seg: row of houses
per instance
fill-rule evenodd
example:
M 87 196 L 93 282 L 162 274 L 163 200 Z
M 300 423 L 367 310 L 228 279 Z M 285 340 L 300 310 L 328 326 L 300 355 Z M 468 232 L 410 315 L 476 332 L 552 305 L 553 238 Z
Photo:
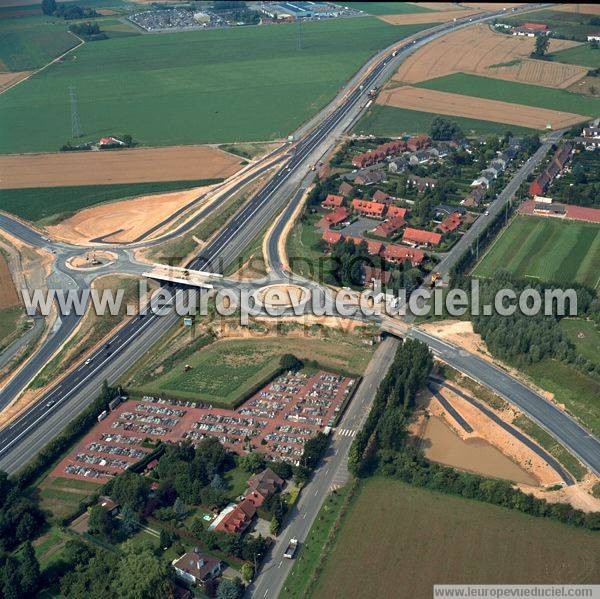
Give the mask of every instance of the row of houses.
M 388 157 L 407 151 L 416 152 L 428 147 L 431 143 L 431 138 L 426 135 L 418 135 L 412 137 L 407 140 L 394 140 L 380 145 L 373 150 L 359 154 L 353 157 L 352 161 L 352 165 L 358 168 L 363 168 L 384 160 Z
M 341 241 L 351 241 L 357 245 L 366 242 L 368 254 L 372 256 L 378 256 L 390 263 L 399 264 L 409 261 L 413 267 L 419 266 L 425 259 L 425 254 L 423 250 L 396 244 L 386 244 L 379 241 L 350 236 L 344 236 L 340 231 L 325 230 L 322 235 L 322 239 L 329 248 Z
M 567 142 L 558 148 L 547 167 L 536 178 L 529 186 L 528 192 L 531 197 L 539 196 L 543 195 L 549 185 L 558 174 L 563 172 L 571 156 L 573 149 L 573 143 Z

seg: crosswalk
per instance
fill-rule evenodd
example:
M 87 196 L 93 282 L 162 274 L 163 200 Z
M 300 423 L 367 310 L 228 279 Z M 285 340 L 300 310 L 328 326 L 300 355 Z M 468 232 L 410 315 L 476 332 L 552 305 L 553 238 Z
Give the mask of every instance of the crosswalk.
M 339 436 L 350 437 L 354 437 L 356 433 L 356 430 L 348 429 L 338 429 L 337 434 Z

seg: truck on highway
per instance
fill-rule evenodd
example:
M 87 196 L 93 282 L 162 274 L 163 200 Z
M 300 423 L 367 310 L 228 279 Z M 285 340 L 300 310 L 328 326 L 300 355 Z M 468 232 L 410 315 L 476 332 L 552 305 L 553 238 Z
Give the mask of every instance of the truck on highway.
M 374 87 L 369 90 L 368 95 L 370 98 L 374 98 L 376 96 L 378 88 L 376 87 Z
M 294 538 L 291 538 L 286 549 L 284 553 L 284 557 L 291 559 L 293 558 L 296 552 L 298 545 L 298 540 Z

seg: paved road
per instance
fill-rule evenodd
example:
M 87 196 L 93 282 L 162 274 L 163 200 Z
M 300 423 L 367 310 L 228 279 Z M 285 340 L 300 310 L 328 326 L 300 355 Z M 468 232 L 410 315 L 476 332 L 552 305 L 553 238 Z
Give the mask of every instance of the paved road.
M 299 501 L 293 511 L 288 515 L 287 522 L 263 564 L 260 575 L 249 588 L 249 595 L 262 599 L 277 598 L 295 560 L 284 559 L 283 554 L 290 538 L 297 538 L 301 546 L 330 490 L 343 486 L 348 480 L 347 462 L 349 449 L 356 433 L 362 426 L 370 410 L 377 389 L 382 378 L 386 373 L 393 360 L 399 341 L 390 337 L 381 343 L 377 349 L 353 398 L 340 422 L 332 434 L 333 438 L 324 461 L 302 491 Z

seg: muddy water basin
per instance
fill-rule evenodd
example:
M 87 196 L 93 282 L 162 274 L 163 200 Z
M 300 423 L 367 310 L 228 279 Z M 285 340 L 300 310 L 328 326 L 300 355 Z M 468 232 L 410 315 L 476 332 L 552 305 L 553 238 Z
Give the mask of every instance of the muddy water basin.
M 482 475 L 503 479 L 539 487 L 538 481 L 530 474 L 488 442 L 480 439 L 473 439 L 465 440 L 458 436 L 441 417 L 433 416 L 428 419 L 420 445 L 429 460 Z

